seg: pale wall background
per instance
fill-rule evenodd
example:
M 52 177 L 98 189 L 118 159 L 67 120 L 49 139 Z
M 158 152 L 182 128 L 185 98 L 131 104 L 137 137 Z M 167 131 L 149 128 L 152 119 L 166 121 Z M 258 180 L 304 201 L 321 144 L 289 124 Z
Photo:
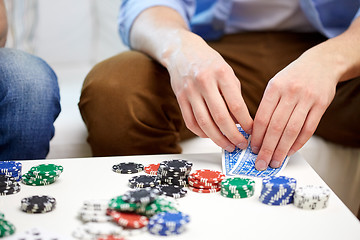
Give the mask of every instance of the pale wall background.
M 51 142 L 48 158 L 60 158 L 91 157 L 91 152 L 86 140 L 87 134 L 85 126 L 81 118 L 77 105 L 83 80 L 94 64 L 104 59 L 128 49 L 122 43 L 117 31 L 117 16 L 121 0 L 5 0 L 8 10 L 8 17 L 10 24 L 7 46 L 21 49 L 39 56 L 49 63 L 57 73 L 60 87 L 62 111 L 55 124 L 56 131 L 55 136 Z M 356 214 L 360 205 L 360 149 L 351 149 L 328 143 L 314 136 L 300 151 L 303 156 L 352 211 Z M 184 153 L 221 152 L 220 148 L 207 139 L 199 138 L 182 143 Z

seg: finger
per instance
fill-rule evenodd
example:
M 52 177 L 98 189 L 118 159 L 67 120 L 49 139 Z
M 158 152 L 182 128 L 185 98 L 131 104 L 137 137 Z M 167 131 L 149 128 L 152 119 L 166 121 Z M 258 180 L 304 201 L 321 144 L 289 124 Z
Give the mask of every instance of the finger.
M 200 137 L 205 138 L 209 137 L 201 130 L 201 129 L 197 123 L 197 122 L 193 114 L 193 110 L 190 103 L 189 103 L 187 99 L 179 97 L 178 100 L 179 105 L 182 113 L 185 124 L 187 128 Z
M 249 142 L 245 138 L 239 131 L 229 112 L 225 102 L 219 92 L 220 91 L 213 91 L 206 94 L 209 94 L 204 97 L 206 102 L 212 118 L 220 130 L 231 143 L 238 147 L 242 149 L 246 148 Z
M 194 114 L 197 123 L 203 132 L 216 144 L 222 148 L 230 152 L 234 151 L 235 150 L 235 146 L 224 136 L 217 126 L 213 120 L 205 103 L 204 99 L 203 99 L 198 96 L 196 98 L 192 98 L 190 101 Z
M 289 98 L 283 97 L 280 101 L 275 110 L 271 118 L 267 129 L 259 152 L 256 160 L 255 165 L 256 169 L 261 170 L 265 170 L 268 166 L 272 158 L 272 156 L 277 146 L 285 128 L 292 113 L 295 107 L 295 100 Z
M 273 168 L 277 168 L 281 166 L 284 160 L 290 149 L 299 135 L 302 128 L 305 123 L 307 116 L 310 110 L 310 106 L 307 106 L 303 104 L 297 104 L 288 122 L 274 153 L 271 160 L 270 165 Z
M 293 154 L 301 148 L 310 138 L 314 133 L 320 121 L 322 116 L 325 111 L 323 108 L 319 107 L 313 107 L 310 111 L 304 124 L 297 138 L 292 146 L 289 151 L 289 155 Z
M 270 87 L 265 90 L 263 98 L 256 113 L 253 126 L 253 131 L 251 139 L 251 147 L 252 151 L 256 154 L 258 154 L 263 141 L 264 136 L 272 115 L 274 111 L 277 106 L 280 99 L 280 96 L 278 92 L 274 90 Z
M 237 78 L 236 80 L 238 84 L 235 86 L 229 84 L 228 82 L 222 81 L 219 83 L 219 87 L 226 102 L 226 104 L 230 111 L 232 115 L 236 118 L 237 122 L 241 125 L 242 129 L 249 134 L 252 134 L 253 120 L 251 117 L 245 102 L 242 96 L 241 91 L 240 82 Z

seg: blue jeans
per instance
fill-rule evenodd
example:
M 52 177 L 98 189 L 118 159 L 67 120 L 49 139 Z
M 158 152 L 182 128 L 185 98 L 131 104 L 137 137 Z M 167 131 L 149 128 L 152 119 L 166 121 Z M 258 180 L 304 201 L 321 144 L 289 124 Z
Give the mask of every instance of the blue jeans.
M 60 112 L 60 97 L 57 77 L 54 72 L 46 62 L 39 58 L 21 51 L 7 48 L 0 48 L 0 160 L 44 159 L 47 155 L 49 150 L 49 143 L 53 136 L 55 130 L 53 124 Z

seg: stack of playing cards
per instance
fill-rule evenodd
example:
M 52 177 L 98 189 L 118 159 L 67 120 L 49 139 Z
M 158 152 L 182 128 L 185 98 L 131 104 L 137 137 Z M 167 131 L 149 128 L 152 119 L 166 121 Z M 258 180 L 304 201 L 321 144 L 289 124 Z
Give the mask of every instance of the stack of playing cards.
M 269 166 L 266 170 L 262 171 L 258 171 L 255 167 L 255 161 L 257 157 L 257 154 L 253 153 L 249 144 L 247 148 L 243 150 L 237 147 L 236 146 L 234 152 L 229 152 L 223 149 L 222 158 L 222 166 L 223 172 L 226 176 L 243 175 L 257 177 L 261 177 L 272 176 L 278 174 L 286 165 L 288 161 L 289 157 L 286 157 L 282 164 L 279 168 L 272 168 Z M 250 143 L 251 136 L 244 131 L 241 126 L 237 124 L 238 129 L 249 142 Z

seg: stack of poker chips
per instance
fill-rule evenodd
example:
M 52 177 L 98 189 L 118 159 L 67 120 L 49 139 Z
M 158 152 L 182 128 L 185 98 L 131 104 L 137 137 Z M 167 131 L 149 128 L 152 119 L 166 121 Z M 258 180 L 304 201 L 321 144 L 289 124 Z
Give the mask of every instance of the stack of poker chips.
M 111 217 L 107 216 L 106 213 L 108 205 L 108 200 L 94 199 L 92 200 L 87 200 L 83 202 L 83 205 L 79 211 L 78 214 L 79 219 L 83 221 L 84 222 L 103 222 L 112 221 Z
M 21 210 L 28 213 L 44 213 L 52 211 L 55 208 L 56 204 L 56 199 L 52 197 L 44 195 L 35 195 L 33 196 L 27 197 L 22 199 L 21 202 Z
M 0 213 L 0 238 L 4 237 L 9 236 L 15 233 L 16 229 L 14 225 L 5 219 L 5 215 L 2 213 Z
M 10 161 L 0 161 L 0 195 L 8 195 L 18 193 L 21 189 L 21 185 L 20 187 L 19 180 L 21 179 L 22 175 L 21 176 L 22 165 L 20 162 Z
M 187 184 L 187 180 L 193 164 L 192 163 L 185 160 L 179 159 L 174 159 L 176 160 L 165 161 L 161 162 L 157 171 L 157 177 L 161 182 L 162 185 L 173 185 L 181 187 L 186 187 L 188 183 Z
M 22 183 L 23 183 L 27 185 L 37 186 L 48 185 L 54 183 L 60 176 L 63 171 L 63 167 L 59 165 L 51 164 L 41 164 L 31 168 L 27 173 L 23 174 L 22 179 Z
M 225 175 L 219 171 L 212 170 L 206 169 L 200 169 L 190 174 L 188 178 L 189 188 L 192 191 L 202 193 L 212 193 L 220 191 L 221 187 L 221 183 L 222 181 L 225 177 Z
M 147 226 L 149 232 L 155 235 L 168 236 L 178 234 L 180 234 L 185 231 L 187 225 L 190 221 L 190 216 L 181 212 L 161 212 L 151 217 Z
M 300 187 L 295 190 L 294 199 L 294 205 L 301 209 L 314 210 L 322 209 L 327 207 L 329 198 L 330 198 L 330 190 L 327 188 L 320 186 L 307 185 L 307 186 Z
M 263 203 L 269 205 L 286 205 L 292 203 L 294 198 L 294 194 L 296 187 L 296 181 L 294 178 L 290 178 L 285 176 L 272 176 L 263 178 L 262 185 L 261 196 L 260 194 L 259 200 Z
M 225 197 L 238 199 L 243 198 L 247 198 L 253 196 L 255 191 L 255 181 L 251 179 L 247 178 L 237 177 L 233 177 L 231 178 L 225 179 L 225 180 L 221 182 L 221 195 Z

